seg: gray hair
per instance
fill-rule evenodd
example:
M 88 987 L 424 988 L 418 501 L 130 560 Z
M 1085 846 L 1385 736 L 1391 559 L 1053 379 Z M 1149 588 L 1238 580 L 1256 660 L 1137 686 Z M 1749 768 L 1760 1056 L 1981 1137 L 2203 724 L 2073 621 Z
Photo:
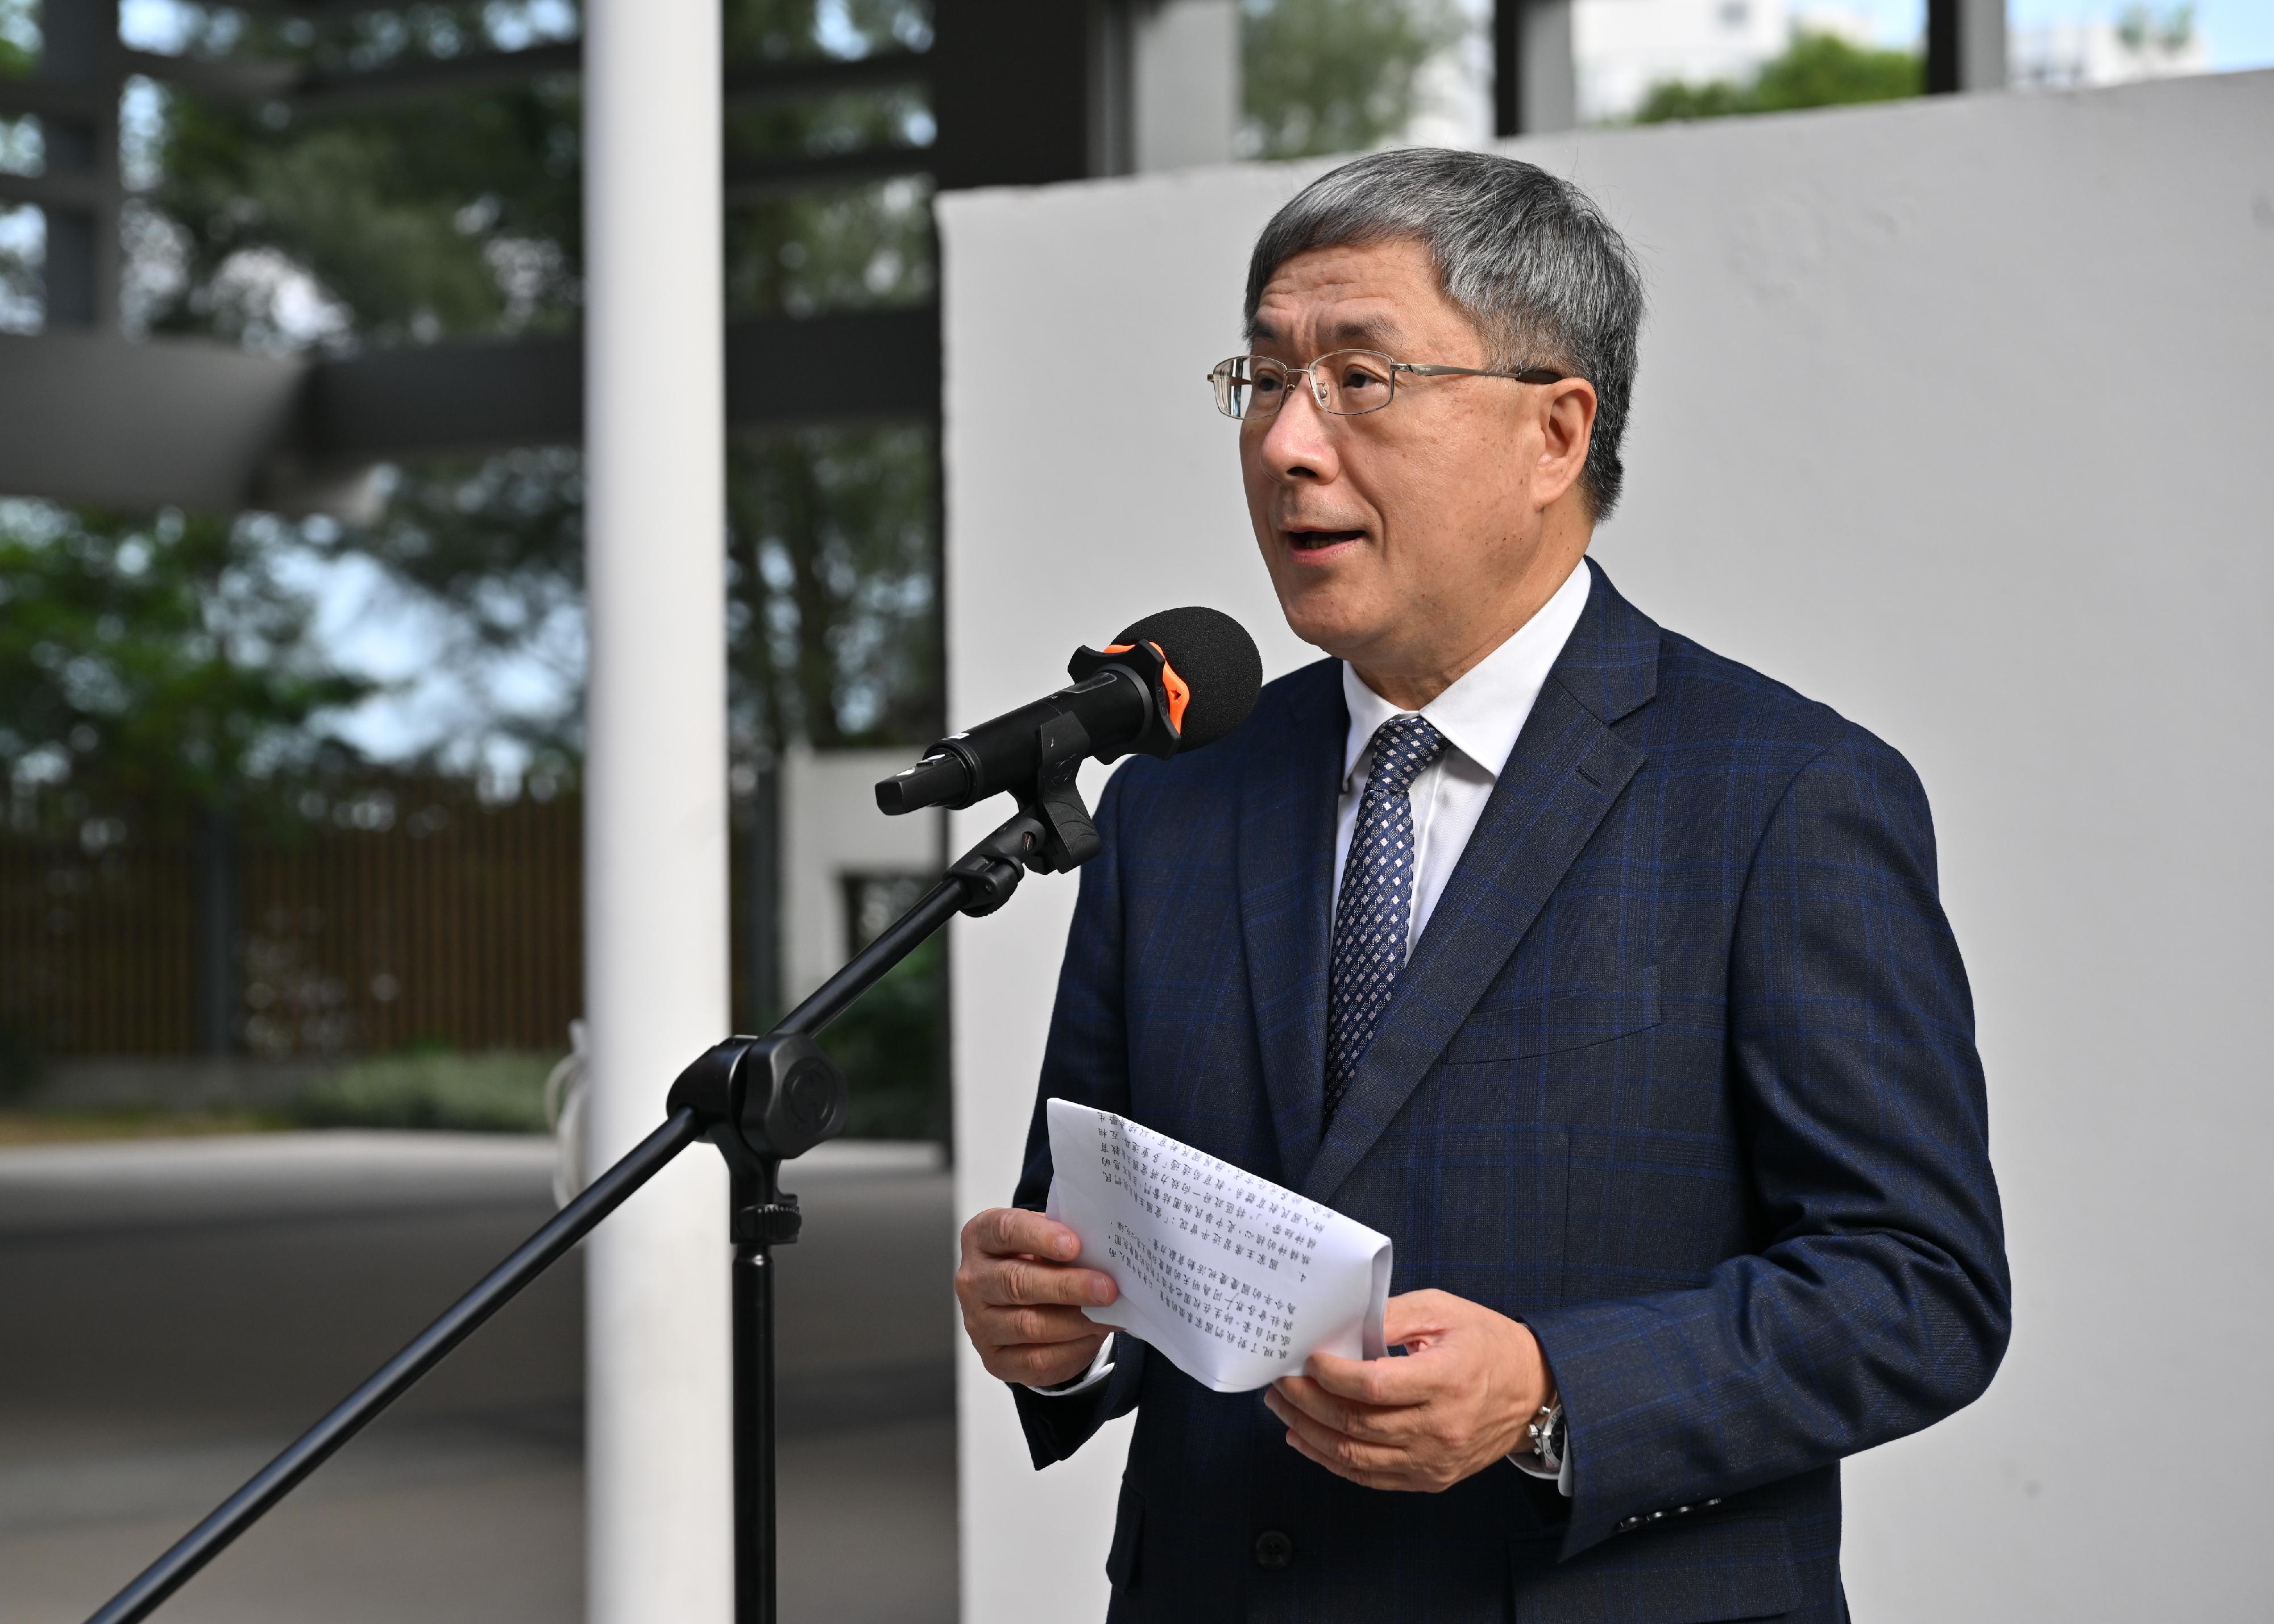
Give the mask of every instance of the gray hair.
M 1276 213 L 1257 239 L 1250 262 L 1244 316 L 1252 339 L 1259 301 L 1269 281 L 1287 260 L 1309 250 L 1415 238 L 1430 251 L 1444 294 L 1465 312 L 1487 342 L 1494 367 L 1552 366 L 1590 380 L 1599 401 L 1581 487 L 1597 520 L 1608 516 L 1624 477 L 1619 447 L 1629 411 L 1644 304 L 1640 275 L 1629 248 L 1591 199 L 1573 185 L 1530 163 L 1490 153 L 1408 147 L 1365 155 L 1314 181 Z

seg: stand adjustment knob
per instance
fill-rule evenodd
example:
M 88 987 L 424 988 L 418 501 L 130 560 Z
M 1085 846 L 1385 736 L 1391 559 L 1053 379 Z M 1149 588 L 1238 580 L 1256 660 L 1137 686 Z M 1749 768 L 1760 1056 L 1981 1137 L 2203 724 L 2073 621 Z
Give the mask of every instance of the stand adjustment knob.
M 800 1232 L 802 1219 L 794 1197 L 785 1196 L 779 1201 L 737 1208 L 734 1215 L 734 1235 L 738 1243 L 775 1245 L 794 1243 Z

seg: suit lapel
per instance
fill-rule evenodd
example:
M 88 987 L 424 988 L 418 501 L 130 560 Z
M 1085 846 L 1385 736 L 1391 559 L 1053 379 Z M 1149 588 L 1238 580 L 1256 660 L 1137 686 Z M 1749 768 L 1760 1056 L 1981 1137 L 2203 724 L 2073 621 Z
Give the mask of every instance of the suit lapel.
M 1655 688 L 1658 628 L 1621 598 L 1590 560 L 1594 576 L 1588 605 L 1537 699 L 1477 827 L 1397 987 L 1322 1143 L 1299 1176 L 1302 1193 L 1326 1204 L 1388 1125 L 1502 967 L 1643 760 L 1643 752 L 1614 733 L 1608 725 L 1646 702 Z
M 1296 1184 L 1318 1148 L 1321 1130 L 1327 983 L 1327 939 L 1337 795 L 1347 729 L 1338 662 L 1327 659 L 1295 674 L 1285 688 L 1286 707 L 1269 739 L 1250 759 L 1241 803 L 1239 862 L 1241 918 L 1260 1057 L 1284 1181 Z

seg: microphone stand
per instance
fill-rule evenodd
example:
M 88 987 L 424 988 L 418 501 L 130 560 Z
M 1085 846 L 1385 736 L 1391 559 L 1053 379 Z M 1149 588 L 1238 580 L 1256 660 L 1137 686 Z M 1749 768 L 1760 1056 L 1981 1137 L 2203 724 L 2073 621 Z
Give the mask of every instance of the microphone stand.
M 88 1624 L 141 1621 L 488 1319 L 689 1146 L 708 1139 L 729 1165 L 734 1393 L 735 1624 L 775 1624 L 777 1611 L 773 1271 L 772 1247 L 795 1241 L 801 1223 L 795 1198 L 778 1189 L 779 1165 L 844 1131 L 847 1085 L 812 1037 L 957 913 L 983 917 L 1006 903 L 1026 872 L 1064 872 L 1095 856 L 1100 843 L 1073 781 L 1088 740 L 1068 736 L 1045 740 L 1036 781 L 1017 795 L 1020 810 L 950 867 L 930 891 L 763 1037 L 734 1036 L 701 1056 L 673 1085 L 664 1124 L 606 1171 L 394 1357 L 90 1617 Z

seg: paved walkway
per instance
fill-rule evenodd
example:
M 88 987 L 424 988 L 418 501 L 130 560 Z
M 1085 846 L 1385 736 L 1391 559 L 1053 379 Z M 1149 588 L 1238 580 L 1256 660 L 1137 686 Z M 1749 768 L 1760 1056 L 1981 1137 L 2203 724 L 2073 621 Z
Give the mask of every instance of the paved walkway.
M 0 1618 L 11 1624 L 75 1624 L 456 1296 L 552 1211 L 548 1144 L 502 1137 L 343 1132 L 0 1150 Z M 165 1624 L 574 1623 L 582 1618 L 581 1271 L 574 1256 L 539 1281 L 159 1613 Z M 783 1589 L 785 1624 L 944 1624 L 954 1617 L 952 1215 L 948 1178 L 921 1147 L 827 1146 L 785 1179 L 805 1200 L 809 1238 L 781 1253 Z

